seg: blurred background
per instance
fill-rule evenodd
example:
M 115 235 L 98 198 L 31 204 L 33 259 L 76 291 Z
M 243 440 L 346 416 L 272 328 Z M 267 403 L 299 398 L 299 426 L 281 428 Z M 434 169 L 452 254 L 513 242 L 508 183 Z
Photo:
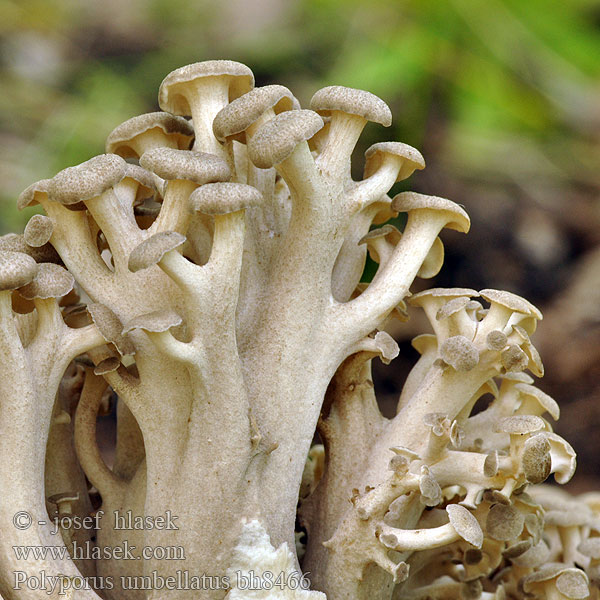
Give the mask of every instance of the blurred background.
M 336 84 L 366 89 L 382 97 L 391 106 L 395 122 L 389 130 L 369 124 L 356 152 L 356 178 L 361 176 L 363 150 L 376 141 L 399 140 L 421 149 L 429 166 L 393 191 L 407 189 L 450 198 L 466 207 L 473 221 L 470 235 L 445 233 L 446 265 L 430 285 L 506 289 L 529 298 L 546 314 L 534 339 L 548 371 L 538 385 L 557 400 L 563 409 L 557 431 L 572 443 L 579 455 L 580 468 L 570 486 L 572 490 L 600 489 L 600 117 L 600 2 L 596 0 L 427 0 L 270 0 L 209 2 L 204 0 L 0 0 L 0 232 L 21 231 L 32 212 L 16 213 L 15 198 L 29 184 L 104 151 L 104 138 L 116 125 L 136 114 L 158 109 L 156 95 L 163 77 L 178 66 L 206 59 L 225 58 L 241 61 L 253 68 L 258 86 L 277 82 L 289 87 L 305 107 L 320 86 Z M 402 348 L 401 356 L 387 368 L 376 367 L 376 383 L 383 398 L 395 396 L 415 356 L 408 340 L 421 331 L 418 316 L 413 324 L 394 329 Z

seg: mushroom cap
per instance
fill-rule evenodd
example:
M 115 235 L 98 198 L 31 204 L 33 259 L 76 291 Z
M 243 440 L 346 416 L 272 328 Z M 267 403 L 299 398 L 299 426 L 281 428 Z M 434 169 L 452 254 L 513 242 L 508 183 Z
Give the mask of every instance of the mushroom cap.
M 540 433 L 531 437 L 525 442 L 523 452 L 521 458 L 521 466 L 528 482 L 535 484 L 544 482 L 550 474 L 552 465 L 550 450 L 551 446 L 544 434 Z
M 421 355 L 430 350 L 437 350 L 437 336 L 433 334 L 420 334 L 412 339 L 411 344 Z
M 396 227 L 390 224 L 386 224 L 381 227 L 372 229 L 359 240 L 358 245 L 365 244 L 373 240 L 381 238 L 388 238 L 388 235 L 391 243 L 396 244 L 401 238 L 402 234 Z
M 24 235 L 11 233 L 0 237 L 0 251 L 10 251 L 23 253 L 29 255 L 38 263 L 45 262 L 62 263 L 61 258 L 51 244 L 45 244 L 38 248 L 29 245 L 25 242 Z
M 14 290 L 30 283 L 37 274 L 39 266 L 33 258 L 24 253 L 11 251 L 0 251 L 0 291 Z
M 17 202 L 17 209 L 20 211 L 27 207 L 39 204 L 38 196 L 42 195 L 47 196 L 48 192 L 48 185 L 51 180 L 49 179 L 43 179 L 28 186 L 19 196 Z
M 263 200 L 262 194 L 255 188 L 249 185 L 238 183 L 222 182 L 224 183 L 212 183 L 204 185 L 198 188 L 190 195 L 189 202 L 193 210 L 210 215 L 222 215 L 236 212 L 251 207 L 260 205 Z
M 514 371 L 521 371 L 528 367 L 529 363 L 529 359 L 525 352 L 517 345 L 514 344 L 509 346 L 501 352 L 501 361 L 502 365 L 507 372 Z
M 475 297 L 479 296 L 478 292 L 472 289 L 466 288 L 431 288 L 413 295 L 406 301 L 413 306 L 422 306 L 429 301 L 430 298 L 435 298 L 451 300 L 462 297 Z
M 600 537 L 592 537 L 584 540 L 578 545 L 577 550 L 584 555 L 590 558 L 595 559 L 600 559 Z
M 473 369 L 479 363 L 479 352 L 476 346 L 465 337 L 461 335 L 457 335 L 449 338 L 444 341 L 440 348 L 440 355 L 443 360 L 457 371 L 465 372 Z
M 468 303 L 470 302 L 470 298 L 465 296 L 460 296 L 450 300 L 440 307 L 436 314 L 436 320 L 440 321 L 448 318 L 465 308 Z
M 398 174 L 397 181 L 401 181 L 409 177 L 416 170 L 421 170 L 425 168 L 425 160 L 419 151 L 409 145 L 399 142 L 380 142 L 369 147 L 365 153 L 365 163 L 363 177 L 365 179 L 371 176 L 379 169 L 386 155 L 396 156 L 404 159 L 402 166 Z
M 229 100 L 232 100 L 251 90 L 254 86 L 254 76 L 252 72 L 247 66 L 237 62 L 228 60 L 212 60 L 190 64 L 177 69 L 167 75 L 160 85 L 158 97 L 159 106 L 163 110 L 179 116 L 192 116 L 187 95 L 190 82 L 209 77 L 222 78 L 229 80 Z
M 544 429 L 545 422 L 540 417 L 531 415 L 515 415 L 501 418 L 494 428 L 494 432 L 499 433 L 505 433 L 513 435 L 524 435 L 537 432 Z
M 582 600 L 589 597 L 588 578 L 583 570 L 565 564 L 551 563 L 540 567 L 533 572 L 523 577 L 521 583 L 524 592 L 528 594 L 534 593 L 538 587 L 536 584 L 542 584 L 547 583 L 555 579 L 554 584 L 559 592 L 566 598 L 574 600 Z
M 431 210 L 448 212 L 453 216 L 452 220 L 447 223 L 446 228 L 452 229 L 464 233 L 468 233 L 470 226 L 470 219 L 466 212 L 457 204 L 449 200 L 440 197 L 424 195 L 414 192 L 401 192 L 393 198 L 391 206 L 392 210 L 399 212 L 409 212 L 413 210 Z
M 120 367 L 121 363 L 120 359 L 114 356 L 111 356 L 101 361 L 98 365 L 94 367 L 94 374 L 99 376 L 107 374 L 115 371 Z
M 122 158 L 114 154 L 102 154 L 74 167 L 69 167 L 61 171 L 51 179 L 48 185 L 48 195 L 50 200 L 58 202 L 64 205 L 70 205 L 97 197 L 121 181 L 125 174 L 127 165 Z
M 483 542 L 483 532 L 477 520 L 470 511 L 458 504 L 449 504 L 446 509 L 450 522 L 460 537 L 475 547 L 480 548 Z
M 479 295 L 489 302 L 498 304 L 507 308 L 513 311 L 534 316 L 537 320 L 542 320 L 542 313 L 532 304 L 523 298 L 510 292 L 502 290 L 484 289 L 479 292 Z
M 486 336 L 486 344 L 489 349 L 496 351 L 500 351 L 505 348 L 508 342 L 507 337 L 502 331 L 498 330 L 493 330 Z
M 134 206 L 136 206 L 144 201 L 154 195 L 157 190 L 156 179 L 155 175 L 149 171 L 137 165 L 133 164 L 127 163 L 126 173 L 122 181 L 123 184 L 129 180 L 135 181 L 139 185 L 134 202 Z
M 185 243 L 186 237 L 177 232 L 171 231 L 163 231 L 153 235 L 142 242 L 131 252 L 128 262 L 128 269 L 133 272 L 148 268 L 158 263 L 166 253 L 180 246 Z
M 290 156 L 298 144 L 311 138 L 323 125 L 323 120 L 316 112 L 309 110 L 293 110 L 281 113 L 260 127 L 248 144 L 248 153 L 251 160 L 257 167 L 265 169 L 280 163 Z
M 310 108 L 314 111 L 328 117 L 332 112 L 336 111 L 359 116 L 365 119 L 389 127 L 392 122 L 392 114 L 390 108 L 382 99 L 367 91 L 341 86 L 327 86 L 317 91 L 313 96 L 310 103 Z
M 177 143 L 177 147 L 181 149 L 187 149 L 194 135 L 194 130 L 192 124 L 184 118 L 164 112 L 151 112 L 131 118 L 116 127 L 108 136 L 106 140 L 106 152 L 116 154 L 124 158 L 137 157 L 138 155 L 130 144 L 132 140 L 152 129 L 157 129 L 163 132 L 166 138 L 170 138 Z
M 524 517 L 522 513 L 513 506 L 498 503 L 492 506 L 489 511 L 486 520 L 486 531 L 488 536 L 496 540 L 503 541 L 508 541 L 516 538 L 520 535 L 524 525 Z
M 239 135 L 260 118 L 266 110 L 272 108 L 276 114 L 294 109 L 299 109 L 300 105 L 289 89 L 280 85 L 270 85 L 262 87 L 255 88 L 231 102 L 218 113 L 213 121 L 213 133 L 218 140 L 224 142 L 228 137 L 243 141 L 243 136 Z
M 87 305 L 87 310 L 96 326 L 106 341 L 113 344 L 117 349 L 121 355 L 134 354 L 135 348 L 132 342 L 121 334 L 123 327 L 121 322 L 112 310 L 108 307 L 99 303 L 92 303 Z
M 191 181 L 199 185 L 211 182 L 228 181 L 231 177 L 231 172 L 225 160 L 215 155 L 203 152 L 165 148 L 155 148 L 143 154 L 140 160 L 140 165 L 165 180 L 184 180 Z
M 558 420 L 560 416 L 560 408 L 554 399 L 544 392 L 534 386 L 527 383 L 517 383 L 514 388 L 519 391 L 520 394 L 526 398 L 530 398 L 536 401 L 544 412 L 548 412 L 554 420 Z
M 40 247 L 49 242 L 54 229 L 54 225 L 52 219 L 44 215 L 40 215 L 39 214 L 31 217 L 24 230 L 24 240 L 29 246 L 36 247 Z
M 433 277 L 439 273 L 443 265 L 445 252 L 443 243 L 439 237 L 436 237 L 426 257 L 418 271 L 417 276 L 424 279 L 428 279 Z
M 65 269 L 58 265 L 50 263 L 40 263 L 39 267 L 36 275 L 32 281 L 19 289 L 19 293 L 28 300 L 39 299 L 59 298 L 66 295 L 73 289 L 75 281 L 73 276 Z
M 542 539 L 540 541 L 518 556 L 515 556 L 511 558 L 512 563 L 521 567 L 537 567 L 546 563 L 550 555 L 550 550 L 547 544 Z
M 141 329 L 148 332 L 158 333 L 167 331 L 172 327 L 180 325 L 183 321 L 182 317 L 174 311 L 169 309 L 165 309 L 152 312 L 137 316 L 129 321 L 123 329 L 122 333 L 125 334 L 135 329 Z
M 374 338 L 375 343 L 379 351 L 381 360 L 385 364 L 389 364 L 392 360 L 398 356 L 400 349 L 394 338 L 384 331 L 378 331 Z

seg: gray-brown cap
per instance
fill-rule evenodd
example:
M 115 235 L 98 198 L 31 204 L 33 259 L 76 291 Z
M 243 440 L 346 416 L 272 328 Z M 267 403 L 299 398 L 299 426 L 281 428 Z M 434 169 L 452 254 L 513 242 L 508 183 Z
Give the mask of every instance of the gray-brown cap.
M 59 298 L 66 295 L 73 289 L 75 281 L 72 275 L 65 269 L 58 265 L 49 263 L 40 264 L 36 275 L 32 281 L 19 289 L 19 293 L 28 300 L 39 299 Z
M 391 125 L 392 117 L 391 111 L 388 106 L 382 99 L 367 91 L 341 86 L 328 86 L 317 91 L 313 96 L 310 103 L 310 108 L 324 116 L 329 116 L 332 112 L 337 111 L 358 116 L 387 127 Z
M 121 355 L 130 355 L 135 353 L 135 348 L 132 342 L 122 334 L 123 327 L 121 322 L 112 310 L 103 304 L 95 303 L 87 305 L 87 309 L 94 323 L 106 341 L 113 344 Z
M 541 312 L 532 304 L 530 302 L 519 296 L 510 292 L 502 290 L 484 289 L 479 292 L 480 296 L 489 302 L 498 304 L 513 311 L 531 315 L 540 321 L 543 318 Z
M 474 546 L 480 548 L 483 542 L 483 532 L 477 520 L 469 510 L 458 504 L 449 504 L 446 509 L 450 522 L 460 537 Z
M 160 261 L 166 253 L 182 245 L 186 241 L 186 237 L 174 231 L 163 231 L 155 234 L 142 242 L 131 252 L 128 262 L 128 269 L 132 272 L 134 272 L 151 267 Z
M 563 564 L 555 563 L 542 566 L 532 573 L 523 577 L 520 584 L 523 590 L 526 594 L 545 593 L 547 585 L 554 585 L 559 593 L 554 595 L 555 598 L 563 598 L 571 600 L 582 600 L 589 597 L 590 594 L 588 577 L 582 569 Z
M 51 180 L 49 179 L 43 179 L 28 186 L 19 196 L 17 202 L 17 209 L 20 211 L 29 206 L 33 206 L 39 204 L 40 196 L 47 197 L 48 193 L 48 186 Z
M 231 172 L 225 160 L 215 155 L 203 152 L 180 150 L 168 148 L 156 148 L 143 154 L 140 160 L 140 165 L 165 180 L 184 180 L 193 182 L 199 185 L 212 182 L 228 181 L 231 177 Z
M 551 447 L 546 437 L 542 432 L 531 437 L 525 442 L 521 459 L 521 467 L 528 482 L 535 484 L 542 483 L 550 475 L 552 464 L 550 451 Z
M 309 110 L 294 110 L 281 113 L 260 127 L 248 145 L 248 153 L 251 160 L 257 167 L 265 169 L 281 163 L 290 156 L 298 144 L 311 138 L 323 125 L 323 120 L 316 112 Z
M 174 311 L 169 309 L 166 309 L 144 314 L 136 317 L 129 321 L 123 329 L 123 335 L 135 329 L 141 329 L 148 332 L 158 333 L 166 331 L 173 327 L 180 325 L 183 321 L 182 317 Z
M 369 147 L 365 154 L 366 159 L 363 177 L 368 178 L 378 170 L 385 159 L 386 155 L 396 156 L 403 159 L 402 166 L 398 174 L 397 181 L 401 181 L 409 177 L 416 170 L 421 170 L 425 168 L 425 160 L 419 151 L 409 145 L 399 142 L 380 142 Z
M 488 536 L 496 540 L 503 541 L 507 541 L 515 539 L 520 535 L 524 525 L 524 516 L 518 509 L 511 505 L 495 504 L 489 510 L 486 520 L 486 531 Z
M 193 91 L 193 82 L 209 77 L 218 77 L 226 79 L 229 84 L 229 100 L 232 100 L 251 90 L 254 85 L 254 77 L 252 71 L 246 66 L 237 62 L 226 60 L 214 60 L 190 64 L 177 69 L 166 76 L 160 85 L 158 99 L 160 108 L 175 115 L 186 116 L 192 116 L 187 96 Z
M 157 190 L 155 175 L 149 171 L 137 165 L 128 163 L 125 174 L 120 184 L 127 186 L 137 186 L 133 203 L 134 207 L 140 204 L 145 200 L 151 198 Z
M 479 363 L 479 352 L 476 346 L 465 337 L 461 335 L 458 335 L 447 338 L 440 347 L 440 355 L 443 360 L 457 371 L 464 372 L 472 370 Z
M 192 209 L 199 212 L 210 215 L 222 215 L 231 213 L 251 207 L 260 205 L 263 200 L 262 194 L 255 188 L 249 185 L 238 183 L 222 182 L 224 183 L 209 183 L 198 188 L 190 195 L 189 202 Z
M 33 216 L 26 225 L 24 232 L 24 240 L 29 246 L 36 247 L 40 247 L 49 242 L 54 229 L 53 220 L 46 216 L 37 214 Z
M 114 154 L 102 154 L 74 167 L 69 167 L 61 171 L 51 179 L 48 185 L 48 193 L 49 199 L 65 205 L 70 205 L 97 197 L 121 181 L 125 174 L 127 165 L 122 158 Z
M 409 212 L 415 210 L 433 210 L 446 212 L 451 218 L 445 227 L 451 229 L 464 233 L 468 233 L 470 226 L 470 220 L 467 214 L 458 204 L 446 199 L 434 196 L 430 196 L 412 192 L 402 192 L 393 197 L 391 209 L 397 212 Z
M 6 251 L 21 252 L 30 256 L 38 263 L 46 262 L 61 263 L 62 261 L 59 255 L 51 244 L 45 244 L 39 247 L 34 247 L 27 244 L 22 234 L 10 233 L 0 237 L 0 251 Z
M 120 359 L 115 356 L 111 356 L 102 360 L 99 364 L 94 367 L 94 374 L 99 376 L 107 374 L 116 371 L 121 365 Z
M 545 423 L 540 417 L 529 415 L 516 415 L 514 416 L 504 417 L 499 420 L 494 429 L 494 432 L 501 433 L 506 433 L 512 435 L 524 435 L 534 433 L 544 429 Z
M 164 112 L 151 112 L 134 117 L 117 126 L 108 136 L 106 142 L 106 152 L 117 154 L 124 158 L 139 157 L 135 148 L 137 140 L 143 144 L 143 136 L 153 130 L 164 134 L 165 146 L 171 146 L 181 149 L 188 149 L 194 135 L 192 124 L 184 118 Z
M 14 290 L 30 283 L 34 278 L 38 271 L 39 266 L 32 257 L 20 252 L 6 251 L 0 251 L 0 291 Z
M 243 132 L 254 123 L 269 109 L 273 109 L 276 114 L 294 109 L 299 109 L 300 105 L 289 89 L 280 85 L 269 85 L 256 88 L 234 100 L 220 111 L 216 116 L 213 122 L 213 132 L 216 138 L 223 143 L 228 137 L 244 143 L 245 139 Z

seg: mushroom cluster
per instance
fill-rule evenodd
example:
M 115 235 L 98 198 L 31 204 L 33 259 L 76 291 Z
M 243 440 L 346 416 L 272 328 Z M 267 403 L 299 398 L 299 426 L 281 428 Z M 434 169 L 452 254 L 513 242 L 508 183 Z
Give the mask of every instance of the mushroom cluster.
M 351 178 L 351 155 L 367 122 L 389 127 L 393 115 L 384 101 L 369 92 L 333 85 L 317 91 L 306 109 L 283 85 L 256 86 L 250 68 L 225 59 L 187 65 L 169 74 L 159 88 L 160 111 L 133 117 L 108 134 L 105 153 L 30 186 L 18 198 L 18 209 L 39 205 L 45 213 L 32 216 L 23 234 L 0 237 L 0 596 L 5 600 L 60 598 L 123 600 L 208 598 L 367 599 L 585 598 L 595 594 L 600 575 L 600 503 L 595 496 L 576 500 L 535 489 L 552 474 L 559 484 L 569 480 L 575 469 L 574 449 L 551 429 L 560 412 L 555 401 L 533 385 L 544 367 L 531 339 L 542 313 L 526 300 L 506 291 L 435 288 L 411 294 L 414 279 L 435 277 L 444 261 L 443 228 L 466 233 L 471 223 L 463 207 L 447 199 L 406 191 L 390 197 L 389 188 L 426 166 L 419 151 L 401 142 L 376 143 L 366 151 L 362 181 Z M 409 319 L 409 310 L 423 309 L 433 330 L 412 340 L 420 356 L 406 380 L 393 419 L 381 416 L 371 380 L 371 361 L 378 356 L 387 365 L 400 351 L 385 329 L 389 318 Z M 116 414 L 116 440 L 110 460 L 98 445 L 97 417 Z M 367 254 L 379 265 L 371 282 L 361 281 Z M 14 547 L 55 549 L 25 559 Z M 403 230 L 385 221 L 404 214 Z

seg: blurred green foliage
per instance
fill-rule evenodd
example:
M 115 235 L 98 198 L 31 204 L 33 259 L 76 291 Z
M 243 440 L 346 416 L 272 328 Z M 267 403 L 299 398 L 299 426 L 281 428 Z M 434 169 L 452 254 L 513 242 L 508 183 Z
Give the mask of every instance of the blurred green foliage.
M 264 0 L 252 3 L 237 1 L 216 3 L 181 0 L 132 0 L 128 3 L 67 0 L 0 0 L 0 86 L 0 175 L 5 183 L 0 193 L 0 228 L 4 231 L 21 227 L 29 215 L 14 215 L 14 199 L 26 185 L 103 151 L 103 140 L 115 125 L 136 114 L 155 109 L 158 84 L 169 71 L 186 63 L 213 58 L 233 58 L 252 66 L 259 85 L 277 81 L 289 86 L 305 106 L 316 89 L 332 83 L 367 89 L 383 97 L 393 109 L 395 124 L 389 131 L 370 126 L 357 154 L 377 139 L 399 139 L 422 149 L 429 162 L 461 181 L 500 182 L 508 177 L 527 186 L 533 180 L 549 190 L 566 183 L 598 188 L 600 168 L 597 149 L 600 133 L 600 5 L 594 0 L 551 2 L 544 0 L 370 0 Z M 410 185 L 419 187 L 419 174 Z

